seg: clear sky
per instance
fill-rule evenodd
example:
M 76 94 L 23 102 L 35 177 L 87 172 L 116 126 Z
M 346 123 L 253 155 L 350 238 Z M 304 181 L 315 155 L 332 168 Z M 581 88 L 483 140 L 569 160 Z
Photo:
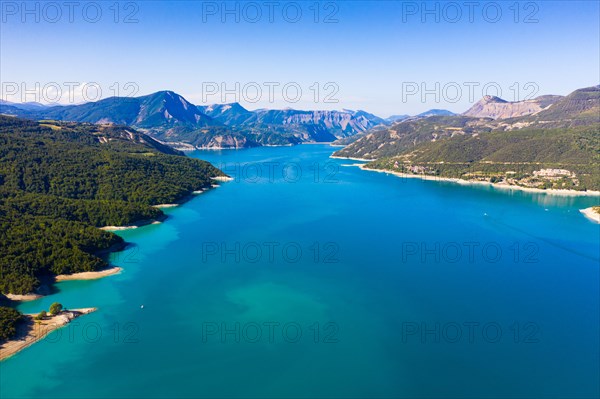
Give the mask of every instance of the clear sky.
M 1 0 L 0 69 L 3 100 L 71 103 L 96 99 L 100 88 L 102 97 L 148 94 L 160 90 L 173 90 L 196 104 L 240 101 L 246 108 L 362 109 L 384 117 L 394 114 L 415 114 L 431 108 L 443 108 L 460 113 L 487 92 L 512 101 L 542 94 L 567 94 L 575 89 L 599 84 L 600 80 L 600 10 L 598 1 L 496 1 L 417 2 L 397 1 L 327 1 L 317 2 L 259 1 L 253 2 L 151 1 L 129 2 L 73 2 L 27 2 Z

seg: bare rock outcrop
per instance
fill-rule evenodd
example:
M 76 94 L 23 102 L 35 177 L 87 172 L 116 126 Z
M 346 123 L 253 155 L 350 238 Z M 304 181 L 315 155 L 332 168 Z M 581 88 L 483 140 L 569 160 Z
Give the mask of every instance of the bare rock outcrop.
M 518 117 L 535 114 L 549 107 L 563 97 L 560 96 L 547 95 L 538 97 L 534 99 L 515 102 L 510 102 L 494 96 L 485 96 L 462 115 L 464 116 L 484 118 L 503 119 Z

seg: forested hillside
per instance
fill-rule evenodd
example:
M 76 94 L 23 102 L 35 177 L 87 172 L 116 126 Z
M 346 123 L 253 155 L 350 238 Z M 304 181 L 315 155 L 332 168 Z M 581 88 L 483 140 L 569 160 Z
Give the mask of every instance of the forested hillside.
M 583 127 L 559 129 L 528 129 L 505 132 L 494 132 L 473 136 L 461 136 L 450 139 L 425 143 L 398 156 L 383 158 L 368 164 L 366 168 L 384 169 L 413 174 L 512 184 L 528 187 L 545 189 L 600 190 L 600 135 L 597 125 Z
M 386 128 L 373 129 L 334 154 L 340 157 L 374 159 L 366 167 L 416 174 L 520 185 L 525 187 L 582 190 L 600 190 L 600 87 L 596 86 L 577 90 L 565 97 L 552 96 L 551 102 L 546 101 L 549 96 L 543 96 L 536 99 L 541 110 L 525 116 L 508 118 L 484 118 L 464 116 L 434 116 L 418 120 L 405 120 Z M 495 103 L 523 106 L 519 103 L 508 103 L 496 98 Z M 506 113 L 520 112 L 524 109 L 516 109 Z
M 367 133 L 346 147 L 336 152 L 335 156 L 370 159 L 377 159 L 383 157 L 397 155 L 422 143 L 463 135 L 470 135 L 476 132 L 491 131 L 490 119 L 470 118 L 472 117 L 458 116 L 432 116 L 421 119 L 403 121 L 390 127 L 378 127 Z M 344 144 L 344 142 L 335 142 Z
M 98 270 L 108 265 L 96 253 L 122 243 L 122 238 L 96 228 L 105 225 L 126 225 L 141 220 L 162 218 L 162 211 L 151 206 L 181 200 L 196 190 L 211 187 L 211 177 L 224 174 L 206 162 L 190 158 L 130 128 L 124 127 L 46 121 L 34 122 L 0 115 L 0 293 L 24 294 L 34 291 L 39 284 L 41 276 Z

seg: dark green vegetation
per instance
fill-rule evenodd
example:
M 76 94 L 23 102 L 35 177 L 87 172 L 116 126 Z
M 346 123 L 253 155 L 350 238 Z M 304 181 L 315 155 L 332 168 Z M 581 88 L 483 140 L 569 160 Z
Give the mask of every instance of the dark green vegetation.
M 478 118 L 462 116 L 435 116 L 419 120 L 409 120 L 398 123 L 389 128 L 374 130 L 334 154 L 338 156 L 375 159 L 365 167 L 415 174 L 520 185 L 525 187 L 582 190 L 600 190 L 600 87 L 592 87 L 575 91 L 538 113 L 516 118 L 502 119 Z
M 393 170 L 401 172 L 470 180 L 486 181 L 494 183 L 504 182 L 529 187 L 547 189 L 600 190 L 600 144 L 598 127 L 591 126 L 578 128 L 495 132 L 474 136 L 462 136 L 447 140 L 428 143 L 418 146 L 413 150 L 397 157 L 383 158 L 368 164 L 366 168 Z
M 47 312 L 44 310 L 43 310 L 37 314 L 34 319 L 37 320 L 44 320 L 47 316 Z
M 2 243 L 0 250 L 2 255 L 0 262 L 1 271 L 0 280 L 0 289 L 2 293 L 24 294 L 32 292 L 40 285 L 40 278 L 45 275 L 50 276 L 54 275 L 99 270 L 108 266 L 104 260 L 97 256 L 98 251 L 111 249 L 123 244 L 122 239 L 114 234 L 100 230 L 87 224 L 48 217 L 44 217 L 25 215 L 19 217 L 13 214 L 2 215 L 2 222 L 0 226 L 0 232 Z
M 49 308 L 49 313 L 52 315 L 56 315 L 60 313 L 63 309 L 63 305 L 57 302 L 53 302 Z
M 17 323 L 21 320 L 23 316 L 19 312 L 14 309 L 7 307 L 0 307 L 0 342 L 3 341 L 8 340 L 13 337 L 16 333 L 16 327 Z
M 35 122 L 0 115 L 0 293 L 24 294 L 32 292 L 40 285 L 40 277 L 99 270 L 108 266 L 98 253 L 123 245 L 123 240 L 115 235 L 96 228 L 107 225 L 126 225 L 145 220 L 162 218 L 164 213 L 151 205 L 176 202 L 188 197 L 193 191 L 211 187 L 212 177 L 224 174 L 208 163 L 187 157 L 128 127 L 53 122 L 49 121 Z
M 569 127 L 587 125 L 600 123 L 600 86 L 594 86 L 577 90 L 562 99 L 547 109 L 536 114 L 525 117 L 524 121 L 539 125 L 546 127 Z

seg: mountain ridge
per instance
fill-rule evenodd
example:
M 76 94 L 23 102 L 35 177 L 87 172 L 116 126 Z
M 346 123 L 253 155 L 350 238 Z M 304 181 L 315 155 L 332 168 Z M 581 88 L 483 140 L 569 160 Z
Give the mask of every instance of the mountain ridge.
M 541 110 L 534 112 L 526 112 L 520 108 L 521 116 L 502 118 L 498 117 L 494 118 L 486 111 L 476 114 L 485 116 L 468 115 L 478 104 L 499 104 L 511 106 L 512 103 L 492 96 L 484 97 L 463 114 L 448 116 L 432 116 L 425 118 L 410 118 L 397 122 L 386 128 L 378 128 L 372 129 L 363 134 L 353 142 L 339 143 L 348 145 L 335 153 L 336 156 L 369 159 L 397 155 L 419 144 L 462 135 L 472 135 L 495 131 L 508 131 L 529 128 L 563 128 L 600 123 L 600 86 L 578 89 L 566 96 L 543 95 L 532 100 Z
M 560 100 L 564 96 L 550 95 L 546 95 L 527 100 L 511 102 L 495 96 L 488 96 L 486 95 L 461 115 L 473 117 L 479 117 L 497 119 L 504 119 L 535 114 L 549 107 L 553 104 Z
M 337 139 L 363 132 L 379 124 L 386 123 L 383 119 L 364 111 L 329 111 L 325 110 L 305 111 L 291 109 L 277 110 L 261 110 L 249 111 L 238 103 L 203 105 L 195 105 L 173 91 L 165 90 L 138 97 L 112 97 L 97 101 L 76 105 L 63 105 L 34 107 L 5 102 L 0 103 L 0 113 L 37 120 L 48 119 L 89 123 L 126 125 L 142 131 L 166 143 L 177 142 L 200 148 L 240 148 L 264 145 L 288 145 L 303 142 L 331 142 Z
M 468 111 L 460 115 L 404 120 L 384 129 L 373 129 L 361 135 L 359 139 L 334 153 L 336 157 L 357 158 L 373 160 L 364 167 L 412 175 L 418 175 L 514 185 L 530 188 L 575 190 L 579 191 L 600 190 L 600 140 L 600 85 L 576 90 L 566 96 L 541 96 L 525 104 L 535 103 L 537 110 L 523 108 L 523 102 L 519 102 L 516 109 L 504 114 L 511 117 L 503 118 L 489 113 L 490 109 L 479 108 L 476 116 L 466 115 Z M 511 107 L 515 104 L 493 97 L 485 97 L 476 104 L 482 105 L 491 104 Z

